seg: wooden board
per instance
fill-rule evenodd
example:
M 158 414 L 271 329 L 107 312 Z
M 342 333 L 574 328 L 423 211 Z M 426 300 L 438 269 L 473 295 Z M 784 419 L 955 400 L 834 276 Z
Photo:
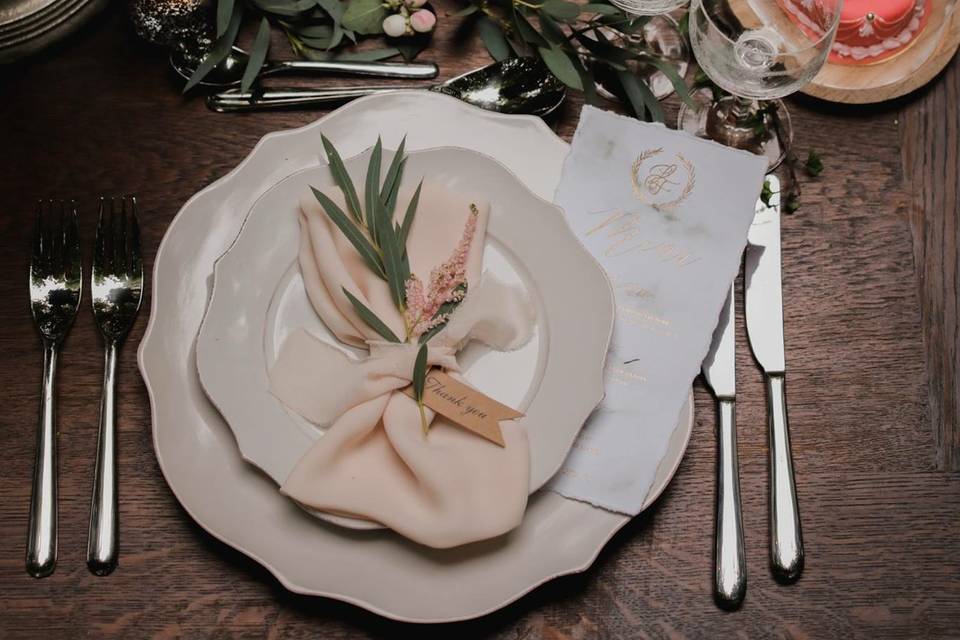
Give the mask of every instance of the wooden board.
M 736 614 L 717 610 L 711 597 L 715 469 L 715 409 L 703 385 L 696 384 L 697 421 L 689 450 L 671 486 L 656 505 L 615 537 L 589 572 L 546 584 L 507 609 L 473 622 L 437 628 L 394 624 L 347 604 L 290 594 L 257 563 L 217 541 L 192 522 L 169 491 L 153 455 L 147 395 L 137 374 L 135 348 L 149 315 L 149 296 L 118 362 L 121 567 L 106 579 L 90 575 L 84 564 L 102 365 L 101 345 L 87 297 L 64 348 L 59 376 L 60 564 L 50 579 L 32 580 L 23 568 L 42 354 L 27 303 L 26 271 L 34 200 L 39 197 L 75 196 L 81 205 L 85 268 L 89 269 L 97 195 L 133 192 L 139 195 L 144 249 L 148 270 L 167 225 L 189 196 L 236 166 L 264 133 L 311 123 L 320 111 L 225 115 L 210 113 L 199 98 L 184 99 L 162 51 L 142 45 L 129 30 L 124 3 L 116 3 L 59 49 L 5 71 L 0 121 L 8 124 L 0 150 L 0 384 L 3 404 L 0 444 L 0 639 L 21 638 L 285 638 L 495 638 L 503 640 L 629 640 L 651 638 L 956 638 L 960 622 L 960 432 L 957 426 L 958 308 L 958 115 L 960 60 L 955 61 L 919 103 L 857 110 L 806 100 L 791 103 L 799 154 L 816 147 L 824 157 L 825 173 L 804 187 L 803 209 L 783 220 L 786 343 L 793 445 L 807 554 L 806 574 L 789 588 L 775 583 L 768 569 L 767 441 L 762 378 L 750 355 L 740 305 L 737 316 L 738 421 L 749 584 L 745 606 Z M 439 62 L 443 80 L 490 61 L 476 37 L 458 33 L 457 2 L 437 0 L 440 30 L 423 58 Z M 551 123 L 569 140 L 581 105 L 575 97 Z M 278 36 L 271 54 L 280 57 L 290 50 Z M 674 123 L 676 101 L 664 107 Z
M 954 55 L 960 43 L 960 13 L 955 11 L 948 24 L 938 33 L 935 28 L 938 18 L 942 21 L 945 9 L 944 0 L 934 0 L 934 13 L 927 27 L 916 41 L 901 53 L 885 61 L 870 65 L 841 65 L 828 63 L 814 79 L 800 91 L 809 95 L 833 102 L 856 104 L 864 104 L 881 102 L 906 95 L 925 85 L 941 72 Z

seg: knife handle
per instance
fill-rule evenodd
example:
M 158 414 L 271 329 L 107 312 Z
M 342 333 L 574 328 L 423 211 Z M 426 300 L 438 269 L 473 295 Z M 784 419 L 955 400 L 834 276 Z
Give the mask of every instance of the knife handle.
M 715 579 L 714 587 L 716 600 L 721 607 L 732 609 L 739 607 L 745 595 L 747 577 L 740 500 L 738 459 L 734 399 L 718 399 L 718 456 Z
M 784 374 L 767 375 L 768 409 L 769 420 L 771 489 L 770 497 L 771 521 L 771 563 L 775 575 L 780 581 L 791 582 L 799 578 L 804 564 L 804 554 L 789 435 Z

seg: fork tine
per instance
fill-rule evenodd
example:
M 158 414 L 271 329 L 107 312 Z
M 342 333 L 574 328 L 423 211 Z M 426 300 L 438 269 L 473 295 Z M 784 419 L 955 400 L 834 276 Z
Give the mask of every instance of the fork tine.
M 42 200 L 38 200 L 34 229 L 31 260 L 31 270 L 39 270 L 43 265 L 44 260 L 43 231 L 43 205 Z
M 127 262 L 128 255 L 127 252 L 127 204 L 127 196 L 121 196 L 120 201 L 121 211 L 120 209 L 119 226 L 117 230 L 117 241 L 115 269 L 116 273 L 120 274 L 125 273 L 128 267 Z
M 92 273 L 94 278 L 101 277 L 105 267 L 105 261 L 106 241 L 104 227 L 104 212 L 106 203 L 105 198 L 101 196 L 99 200 L 98 217 L 94 250 Z
M 70 199 L 70 212 L 65 231 L 65 262 L 64 267 L 65 273 L 68 279 L 80 281 L 82 278 L 82 264 L 80 250 L 79 231 L 78 214 L 75 201 Z
M 143 268 L 139 226 L 138 215 L 137 201 L 135 196 L 130 196 L 131 219 L 129 245 L 129 268 L 132 276 L 138 278 L 142 278 L 143 274 Z

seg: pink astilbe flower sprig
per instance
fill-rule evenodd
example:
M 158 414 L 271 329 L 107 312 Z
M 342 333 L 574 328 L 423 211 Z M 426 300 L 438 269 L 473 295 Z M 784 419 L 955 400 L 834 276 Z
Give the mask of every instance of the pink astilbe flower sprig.
M 467 287 L 466 267 L 469 252 L 476 229 L 479 212 L 476 206 L 471 203 L 470 208 L 471 212 L 466 221 L 461 239 L 454 251 L 446 261 L 432 270 L 430 275 L 429 286 L 425 289 L 423 282 L 414 274 L 410 275 L 405 284 L 406 308 L 404 312 L 404 318 L 409 338 L 417 338 L 444 324 L 449 320 L 451 308 L 463 300 Z

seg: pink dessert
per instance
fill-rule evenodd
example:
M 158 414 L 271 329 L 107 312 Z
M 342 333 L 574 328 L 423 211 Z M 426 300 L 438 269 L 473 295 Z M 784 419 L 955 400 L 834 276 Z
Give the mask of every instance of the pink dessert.
M 843 64 L 869 64 L 881 61 L 897 54 L 916 39 L 927 23 L 931 10 L 931 0 L 844 0 L 840 15 L 840 20 L 835 41 L 829 57 L 829 62 Z M 799 26 L 811 34 L 821 35 L 828 20 L 823 5 L 817 0 L 778 0 Z

